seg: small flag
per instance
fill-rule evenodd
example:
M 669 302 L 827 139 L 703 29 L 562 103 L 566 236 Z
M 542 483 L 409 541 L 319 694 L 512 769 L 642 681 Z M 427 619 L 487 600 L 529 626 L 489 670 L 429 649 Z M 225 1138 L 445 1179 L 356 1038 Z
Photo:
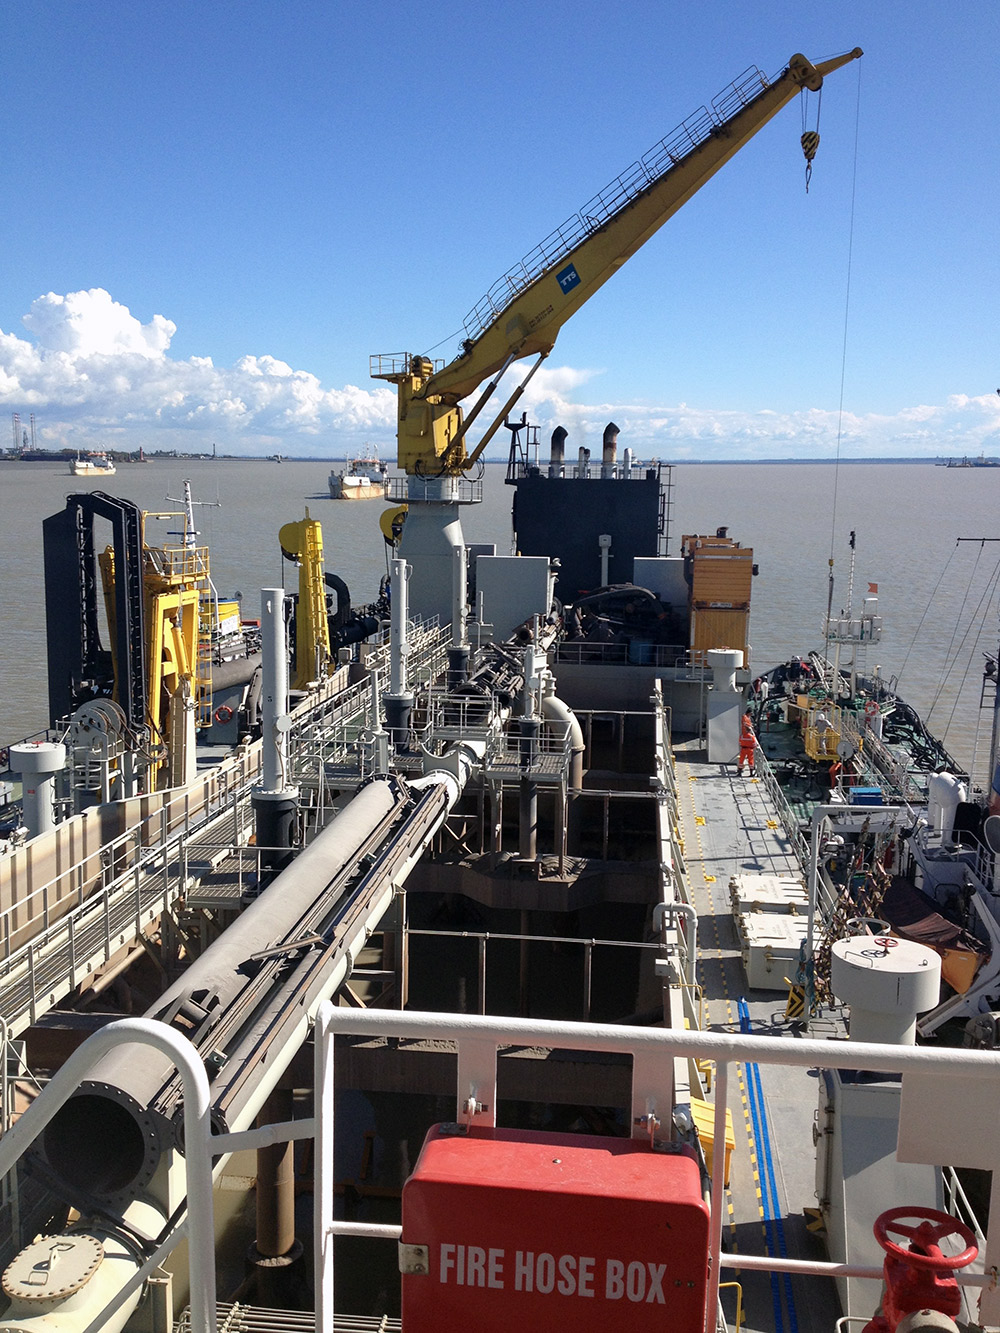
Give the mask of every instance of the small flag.
M 868 591 L 869 595 L 876 596 L 878 595 L 878 584 L 870 582 L 868 584 Z

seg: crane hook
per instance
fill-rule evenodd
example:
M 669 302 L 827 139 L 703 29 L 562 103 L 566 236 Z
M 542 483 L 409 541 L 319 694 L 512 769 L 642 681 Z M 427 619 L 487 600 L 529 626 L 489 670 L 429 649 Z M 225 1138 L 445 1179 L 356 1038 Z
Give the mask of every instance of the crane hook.
M 808 194 L 812 171 L 812 166 L 820 141 L 820 134 L 816 131 L 806 131 L 801 136 L 801 145 L 806 161 L 806 191 Z

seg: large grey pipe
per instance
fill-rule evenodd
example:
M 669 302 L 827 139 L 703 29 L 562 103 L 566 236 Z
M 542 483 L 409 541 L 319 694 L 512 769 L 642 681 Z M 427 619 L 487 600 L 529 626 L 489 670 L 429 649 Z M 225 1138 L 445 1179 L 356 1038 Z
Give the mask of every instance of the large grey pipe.
M 43 1138 L 49 1165 L 73 1193 L 85 1193 L 105 1211 L 126 1209 L 129 1194 L 139 1191 L 156 1169 L 157 1136 L 161 1150 L 169 1146 L 163 1125 L 134 1095 L 139 1084 L 155 1087 L 172 1078 L 173 1067 L 155 1058 L 137 1069 L 133 1046 L 130 1072 L 107 1059 L 96 1069 L 102 1080 L 90 1080 L 50 1123 Z M 294 910 L 347 867 L 346 846 L 353 845 L 353 858 L 398 806 L 404 813 L 412 805 L 398 779 L 369 783 L 301 856 L 155 1007 L 152 1016 L 163 1017 L 163 1001 L 182 1001 L 209 962 L 221 963 L 222 948 L 248 917 L 273 923 L 280 912 L 281 926 L 295 928 Z M 356 917 L 351 948 L 382 918 L 397 887 L 408 876 L 483 758 L 485 744 L 457 743 L 440 756 L 424 755 L 428 773 L 408 786 L 417 799 L 410 814 L 393 824 L 392 843 L 396 858 L 378 892 L 366 901 L 364 918 Z M 245 1129 L 271 1093 L 305 1035 L 314 1010 L 340 986 L 351 966 L 347 949 L 296 1005 L 294 1027 L 286 1025 L 283 1049 L 264 1067 L 255 1059 L 250 1070 L 256 1090 L 227 1128 Z M 76 1297 L 57 1301 L 40 1320 L 32 1316 L 11 1324 L 11 1333 L 44 1333 L 45 1329 L 79 1333 L 96 1326 L 97 1313 L 136 1270 L 138 1259 L 113 1270 L 103 1263 L 97 1271 L 105 1279 L 83 1311 L 75 1310 Z M 241 971 L 241 959 L 252 962 L 255 941 L 250 931 L 240 947 L 228 950 L 230 965 Z M 203 988 L 187 997 L 202 1004 L 216 972 L 224 981 L 226 968 L 213 966 Z M 287 1218 L 273 1234 L 277 1244 L 284 1243 L 291 1223 Z M 231 1053 L 234 1063 L 249 1067 L 237 1040 Z M 258 1010 L 251 1006 L 245 1017 L 259 1023 Z M 101 1324 L 114 1332 L 118 1324 Z
M 296 925 L 346 866 L 356 861 L 377 828 L 405 802 L 396 784 L 380 779 L 361 789 L 352 801 L 144 1016 L 164 1020 L 199 1042 L 210 1064 L 230 1053 L 212 1049 L 211 1031 L 253 983 L 255 957 L 296 937 Z M 45 1159 L 72 1199 L 93 1199 L 112 1209 L 122 1207 L 152 1180 L 163 1154 L 175 1144 L 174 1122 L 155 1109 L 155 1102 L 174 1079 L 174 1066 L 157 1052 L 126 1049 L 106 1056 L 48 1126 L 42 1140 Z
M 258 652 L 245 657 L 213 664 L 212 669 L 212 688 L 217 689 L 244 684 L 250 680 L 262 662 L 262 655 Z

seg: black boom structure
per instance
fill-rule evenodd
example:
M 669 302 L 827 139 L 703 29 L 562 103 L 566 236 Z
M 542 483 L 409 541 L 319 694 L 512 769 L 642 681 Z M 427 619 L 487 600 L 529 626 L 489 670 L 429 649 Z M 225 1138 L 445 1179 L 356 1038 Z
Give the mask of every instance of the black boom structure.
M 89 699 L 111 696 L 117 678 L 117 698 L 130 727 L 138 730 L 146 724 L 147 690 L 144 625 L 142 515 L 136 504 L 99 492 L 68 495 L 65 509 L 43 521 L 49 704 L 50 721 L 54 725 Z M 115 575 L 115 618 L 112 651 L 102 647 L 98 614 L 98 573 L 94 537 L 94 517 L 106 518 L 111 524 Z

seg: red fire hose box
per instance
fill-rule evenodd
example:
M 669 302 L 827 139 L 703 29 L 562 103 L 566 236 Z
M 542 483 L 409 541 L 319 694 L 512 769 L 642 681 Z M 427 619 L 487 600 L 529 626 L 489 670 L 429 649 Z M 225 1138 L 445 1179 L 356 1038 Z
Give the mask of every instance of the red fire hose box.
M 639 1140 L 490 1129 L 469 1131 L 454 1125 L 436 1125 L 429 1132 L 414 1171 L 403 1190 L 401 1257 L 403 1326 L 407 1333 L 468 1333 L 469 1328 L 513 1330 L 517 1333 L 571 1326 L 575 1333 L 672 1329 L 673 1333 L 700 1333 L 704 1326 L 708 1270 L 709 1216 L 694 1155 L 685 1148 L 662 1152 Z

